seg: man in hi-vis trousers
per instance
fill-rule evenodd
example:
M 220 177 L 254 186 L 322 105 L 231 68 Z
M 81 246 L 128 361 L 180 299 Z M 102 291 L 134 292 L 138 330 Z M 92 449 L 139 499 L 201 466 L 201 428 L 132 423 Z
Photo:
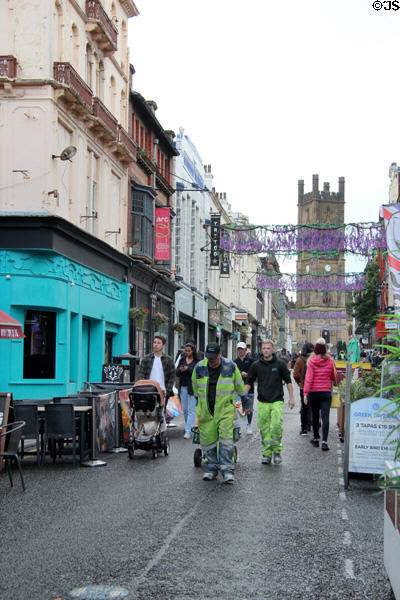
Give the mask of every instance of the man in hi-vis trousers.
M 275 356 L 273 340 L 263 340 L 261 358 L 252 364 L 247 375 L 246 386 L 246 393 L 250 389 L 250 385 L 257 380 L 258 384 L 258 426 L 260 430 L 262 445 L 262 464 L 270 464 L 273 455 L 273 463 L 277 465 L 281 464 L 281 459 L 283 424 L 283 403 L 284 399 L 283 382 L 287 383 L 290 410 L 294 408 L 293 387 L 289 371 L 286 363 Z
M 205 359 L 197 363 L 193 370 L 192 378 L 193 392 L 197 399 L 196 413 L 198 418 L 200 441 L 206 460 L 206 469 L 202 479 L 210 481 L 216 478 L 220 469 L 223 479 L 223 483 L 234 483 L 234 462 L 233 457 L 234 449 L 233 434 L 235 415 L 235 392 L 242 397 L 242 405 L 246 412 L 246 403 L 245 388 L 242 377 L 236 364 L 232 361 L 221 356 L 220 344 L 212 342 L 206 346 Z

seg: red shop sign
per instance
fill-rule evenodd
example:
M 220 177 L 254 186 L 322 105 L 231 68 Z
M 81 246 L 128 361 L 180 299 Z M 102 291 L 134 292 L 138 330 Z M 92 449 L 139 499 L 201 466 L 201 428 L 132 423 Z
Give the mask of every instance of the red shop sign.
M 170 261 L 170 208 L 155 208 L 155 260 Z

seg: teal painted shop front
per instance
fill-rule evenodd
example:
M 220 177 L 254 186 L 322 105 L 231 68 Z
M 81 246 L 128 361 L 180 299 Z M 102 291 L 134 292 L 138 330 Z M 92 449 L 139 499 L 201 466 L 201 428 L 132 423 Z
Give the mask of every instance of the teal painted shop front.
M 128 352 L 128 318 L 130 285 L 51 250 L 20 250 L 0 249 L 0 308 L 22 323 L 26 339 L 16 340 L 0 340 L 0 392 L 12 392 L 15 399 L 49 398 L 71 394 L 81 390 L 85 381 L 101 381 L 102 364 L 114 356 Z

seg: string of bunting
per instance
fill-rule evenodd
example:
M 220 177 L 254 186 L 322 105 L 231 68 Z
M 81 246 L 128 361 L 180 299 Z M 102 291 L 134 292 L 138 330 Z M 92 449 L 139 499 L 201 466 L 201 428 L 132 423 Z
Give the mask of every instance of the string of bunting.
M 350 223 L 339 226 L 326 224 L 294 225 L 239 226 L 232 224 L 225 224 L 221 226 L 220 244 L 221 249 L 234 253 L 243 254 L 268 253 L 290 255 L 298 254 L 304 252 L 314 255 L 335 255 L 339 253 L 356 254 L 370 258 L 379 250 L 386 250 L 385 230 L 381 223 L 375 222 L 366 222 L 364 223 Z
M 322 320 L 331 319 L 346 319 L 348 315 L 344 312 L 336 311 L 327 311 L 311 310 L 309 311 L 306 310 L 302 311 L 288 311 L 289 318 L 294 319 L 324 319 Z
M 360 274 L 332 275 L 334 276 L 307 275 L 285 274 L 274 276 L 267 276 L 259 273 L 256 277 L 256 289 L 284 292 L 289 291 L 360 291 L 364 289 L 366 284 L 365 275 Z

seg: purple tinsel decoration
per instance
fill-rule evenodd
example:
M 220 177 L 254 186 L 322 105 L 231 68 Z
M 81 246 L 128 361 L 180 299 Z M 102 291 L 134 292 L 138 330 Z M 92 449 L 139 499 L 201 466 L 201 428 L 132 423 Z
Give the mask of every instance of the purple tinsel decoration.
M 269 253 L 290 255 L 304 252 L 317 255 L 330 255 L 339 253 L 358 254 L 367 257 L 372 257 L 377 250 L 386 250 L 385 230 L 380 223 L 365 223 L 345 225 L 341 228 L 325 225 L 303 226 L 294 225 L 290 226 L 277 225 L 244 229 L 221 228 L 220 244 L 221 248 L 230 252 L 242 254 Z
M 259 289 L 283 292 L 290 291 L 360 291 L 365 289 L 366 282 L 364 274 L 352 274 L 340 276 L 336 275 L 330 275 L 323 276 L 287 274 L 272 276 L 267 276 L 259 273 L 256 278 L 256 288 Z
M 296 319 L 345 319 L 349 317 L 345 312 L 331 311 L 320 311 L 316 310 L 312 311 L 288 311 L 289 318 Z

